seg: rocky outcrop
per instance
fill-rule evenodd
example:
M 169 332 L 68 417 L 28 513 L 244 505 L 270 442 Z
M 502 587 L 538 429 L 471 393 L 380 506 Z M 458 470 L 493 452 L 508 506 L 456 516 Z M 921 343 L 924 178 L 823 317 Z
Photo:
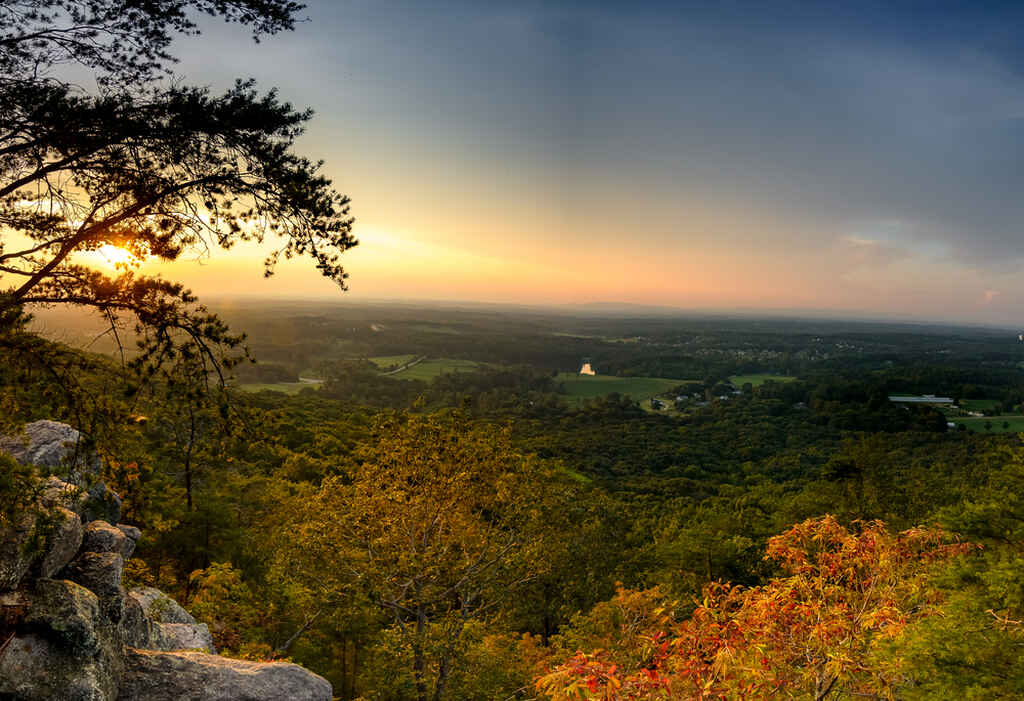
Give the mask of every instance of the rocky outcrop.
M 53 470 L 64 467 L 70 467 L 73 472 L 90 471 L 97 474 L 101 465 L 94 454 L 88 453 L 85 443 L 79 431 L 66 424 L 47 420 L 26 424 L 19 435 L 0 437 L 0 450 L 9 454 L 21 463 L 35 465 Z
M 49 632 L 54 639 L 63 642 L 65 646 L 80 652 L 94 653 L 101 647 L 100 634 L 103 628 L 98 599 L 94 593 L 82 586 L 66 580 L 41 579 L 37 581 L 33 590 L 27 593 L 24 601 L 27 605 L 23 622 L 26 626 Z
M 60 700 L 65 701 L 116 701 L 121 674 L 112 663 L 121 660 L 120 656 L 82 655 L 49 638 L 44 634 L 30 632 L 11 639 L 0 659 L 0 698 L 22 701 Z
M 128 650 L 125 659 L 126 667 L 117 701 L 180 701 L 183 697 L 195 701 L 263 701 L 274 699 L 293 701 L 331 701 L 332 689 L 327 681 L 310 673 L 297 665 L 285 663 L 260 663 L 231 659 L 195 652 L 162 652 L 138 650 Z
M 53 518 L 39 567 L 39 576 L 44 579 L 51 577 L 66 566 L 71 561 L 82 545 L 84 530 L 80 517 L 70 510 L 62 507 L 58 507 L 50 511 Z
M 122 585 L 123 559 L 118 553 L 105 553 L 81 552 L 71 564 L 61 572 L 64 577 L 89 589 L 98 597 L 102 610 L 112 622 L 117 623 L 123 614 L 125 593 Z
M 155 622 L 166 623 L 195 624 L 196 620 L 176 602 L 161 591 L 152 587 L 137 587 L 128 592 L 129 596 L 137 602 L 146 616 Z
M 71 508 L 88 520 L 102 519 L 115 523 L 120 520 L 121 499 L 100 480 L 102 462 L 95 453 L 88 449 L 87 443 L 79 432 L 66 424 L 45 420 L 28 423 L 19 434 L 11 436 L 0 436 L 0 451 L 7 453 L 23 464 L 39 466 L 59 475 L 64 479 L 46 483 L 48 488 L 60 482 L 65 486 L 81 487 L 77 508 Z
M 84 552 L 103 553 L 117 553 L 124 559 L 128 559 L 134 551 L 136 541 L 129 538 L 124 531 L 104 521 L 98 520 L 89 523 L 85 528 L 81 547 Z
M 217 653 L 211 633 L 206 623 L 155 623 L 154 637 L 149 648 L 163 651 L 186 650 L 195 650 L 213 654 Z
M 256 663 L 216 657 L 209 627 L 198 622 L 171 598 L 148 586 L 126 592 L 122 582 L 123 562 L 132 555 L 142 534 L 136 527 L 118 523 L 121 500 L 102 483 L 82 476 L 98 474 L 96 456 L 82 456 L 82 439 L 72 428 L 51 421 L 30 424 L 19 439 L 0 438 L 0 447 L 27 464 L 37 460 L 48 468 L 74 466 L 66 472 L 66 481 L 53 476 L 41 481 L 38 508 L 25 513 L 12 525 L 0 530 L 0 698 L 4 701 L 96 701 L 141 700 L 249 701 L 292 700 L 331 701 L 331 687 L 325 680 L 294 664 Z

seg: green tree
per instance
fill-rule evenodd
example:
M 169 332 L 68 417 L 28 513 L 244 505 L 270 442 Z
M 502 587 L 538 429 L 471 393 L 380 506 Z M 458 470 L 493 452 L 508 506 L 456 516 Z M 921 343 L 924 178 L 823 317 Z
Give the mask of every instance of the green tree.
M 1024 568 L 1024 452 L 1019 447 L 1002 449 L 987 459 L 994 462 L 980 488 L 961 503 L 941 510 L 939 519 L 983 546 L 981 553 L 948 569 L 938 581 L 950 599 L 939 616 L 910 627 L 906 643 L 889 651 L 901 663 L 915 683 L 903 694 L 910 699 L 955 698 L 973 699 L 1020 698 L 1024 693 L 1024 582 L 1020 574 Z
M 85 265 L 77 255 L 108 245 L 170 263 L 184 254 L 200 255 L 244 241 L 275 240 L 264 269 L 269 276 L 280 257 L 311 256 L 321 273 L 344 288 L 346 276 L 338 256 L 355 243 L 347 198 L 334 191 L 316 163 L 293 153 L 294 141 L 311 115 L 279 100 L 274 92 L 259 94 L 251 82 L 240 82 L 222 94 L 169 81 L 169 46 L 175 34 L 196 34 L 195 13 L 205 13 L 250 26 L 256 35 L 290 29 L 301 6 L 288 0 L 173 0 L 157 3 L 85 0 L 0 0 L 0 231 L 0 313 L 28 304 L 67 304 L 99 310 L 115 332 L 131 318 L 142 338 L 137 367 L 149 372 L 184 349 L 216 370 L 220 365 L 213 348 L 240 342 L 179 283 L 139 274 L 129 262 L 113 278 Z M 99 87 L 89 93 L 70 80 L 60 66 L 70 63 L 92 71 Z
M 322 606 L 363 595 L 386 616 L 389 651 L 407 661 L 405 681 L 410 696 L 420 700 L 448 698 L 448 683 L 461 658 L 463 637 L 471 621 L 484 621 L 498 613 L 516 589 L 542 569 L 542 545 L 538 536 L 544 517 L 532 494 L 551 477 L 550 470 L 512 450 L 506 432 L 474 430 L 459 416 L 400 414 L 380 419 L 373 446 L 362 450 L 352 474 L 326 479 L 316 497 L 306 502 L 295 528 L 293 546 L 282 551 L 281 570 L 304 583 Z

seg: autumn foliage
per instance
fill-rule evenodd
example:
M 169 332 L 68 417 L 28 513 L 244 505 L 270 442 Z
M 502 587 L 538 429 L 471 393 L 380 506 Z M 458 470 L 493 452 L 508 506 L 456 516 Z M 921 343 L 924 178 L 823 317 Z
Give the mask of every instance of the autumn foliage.
M 765 558 L 779 565 L 783 574 L 763 586 L 748 588 L 718 583 L 706 587 L 701 601 L 686 620 L 673 619 L 664 604 L 652 608 L 646 631 L 626 630 L 606 649 L 577 653 L 537 680 L 538 690 L 557 700 L 695 699 L 826 698 L 843 693 L 890 699 L 905 681 L 895 657 L 878 654 L 880 644 L 898 637 L 909 623 L 934 613 L 940 597 L 927 578 L 934 564 L 967 551 L 970 547 L 939 530 L 913 529 L 892 535 L 879 521 L 857 523 L 851 531 L 828 516 L 805 521 L 769 540 Z M 623 605 L 638 593 L 620 590 L 617 598 Z

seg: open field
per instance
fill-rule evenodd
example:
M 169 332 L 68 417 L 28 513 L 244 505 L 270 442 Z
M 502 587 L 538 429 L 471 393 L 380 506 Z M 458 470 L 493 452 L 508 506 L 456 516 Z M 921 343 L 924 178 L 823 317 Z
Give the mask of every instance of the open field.
M 577 401 L 617 393 L 630 396 L 635 400 L 644 401 L 684 382 L 679 380 L 663 378 L 596 376 L 579 375 L 574 373 L 560 373 L 556 380 L 563 384 L 569 397 Z
M 443 358 L 435 358 L 433 359 L 426 359 L 405 370 L 389 375 L 396 379 L 407 380 L 412 379 L 428 381 L 444 373 L 460 371 L 468 372 L 474 370 L 482 364 L 472 361 Z
M 414 354 L 407 354 L 403 355 L 383 356 L 371 357 L 367 359 L 381 370 L 386 370 L 390 368 L 396 368 L 410 362 L 419 355 Z
M 950 419 L 952 422 L 965 425 L 970 430 L 981 433 L 999 433 L 1024 432 L 1024 416 L 1018 415 L 1006 415 L 1004 416 L 959 418 Z M 992 431 L 988 431 L 985 426 L 986 422 L 990 422 Z M 1004 427 L 1004 422 L 1009 425 Z
M 782 382 L 789 382 L 797 379 L 796 377 L 770 374 L 750 374 L 748 375 L 736 375 L 729 378 L 731 383 L 737 388 L 741 388 L 744 384 L 749 383 L 755 388 L 769 381 Z
M 319 389 L 320 382 L 281 382 L 279 383 L 247 383 L 238 385 L 240 389 L 246 392 L 259 392 L 265 390 L 280 392 L 287 394 L 297 394 L 301 389 L 306 388 Z
M 983 411 L 987 409 L 992 409 L 999 403 L 998 400 L 990 399 L 962 399 L 960 402 L 960 408 L 966 411 Z

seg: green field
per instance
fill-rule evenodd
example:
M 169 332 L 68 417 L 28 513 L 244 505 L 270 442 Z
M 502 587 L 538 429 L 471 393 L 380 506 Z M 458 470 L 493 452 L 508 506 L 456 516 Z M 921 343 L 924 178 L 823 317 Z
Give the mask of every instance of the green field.
M 951 421 L 957 424 L 963 424 L 970 430 L 981 433 L 997 433 L 1024 432 L 1024 416 L 1018 415 L 1008 415 L 1004 416 L 959 418 L 952 418 Z M 991 422 L 991 431 L 988 431 L 985 427 L 986 422 Z M 1004 428 L 1003 423 L 1009 423 L 1008 427 Z
M 983 411 L 988 409 L 992 409 L 999 403 L 998 400 L 990 399 L 962 399 L 960 402 L 960 408 L 966 411 Z
M 412 379 L 428 381 L 442 374 L 459 371 L 466 372 L 476 369 L 482 364 L 474 361 L 442 358 L 438 359 L 426 359 L 405 370 L 389 375 L 396 379 L 408 380 Z
M 320 382 L 282 382 L 280 383 L 247 383 L 238 385 L 244 392 L 258 392 L 266 390 L 280 392 L 287 394 L 297 394 L 301 389 L 306 388 L 319 389 Z
M 581 375 L 574 373 L 560 373 L 557 378 L 558 382 L 562 383 L 568 395 L 578 401 L 616 393 L 629 396 L 638 401 L 646 400 L 683 383 L 681 380 L 663 378 L 596 376 Z
M 755 388 L 769 381 L 782 382 L 788 382 L 796 380 L 796 377 L 770 374 L 751 374 L 747 375 L 736 375 L 729 378 L 731 383 L 739 390 L 744 384 L 749 383 Z
M 407 354 L 403 355 L 370 357 L 368 360 L 382 370 L 386 370 L 393 367 L 397 368 L 410 362 L 419 356 L 415 354 Z

